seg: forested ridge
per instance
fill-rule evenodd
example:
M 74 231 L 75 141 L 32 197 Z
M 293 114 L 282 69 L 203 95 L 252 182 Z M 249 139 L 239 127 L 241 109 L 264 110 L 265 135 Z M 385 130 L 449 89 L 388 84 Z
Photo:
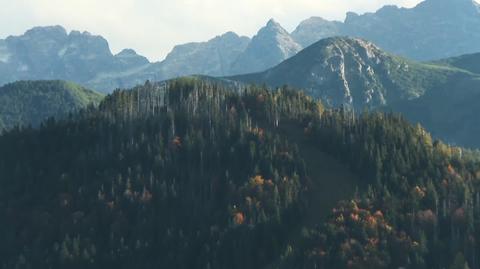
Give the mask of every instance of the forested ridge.
M 478 153 L 448 146 L 433 139 L 421 126 L 412 126 L 399 116 L 379 113 L 356 113 L 345 109 L 330 109 L 302 93 L 286 89 L 270 91 L 262 87 L 244 86 L 233 89 L 198 79 L 181 79 L 158 84 L 147 83 L 128 91 L 114 91 L 97 108 L 89 107 L 64 119 L 46 121 L 37 130 L 27 127 L 6 132 L 0 138 L 0 242 L 0 268 L 368 268 L 466 268 L 479 268 L 479 251 L 477 247 L 480 207 L 480 167 Z M 334 158 L 358 177 L 357 191 L 350 193 L 343 189 L 331 188 L 332 197 L 350 196 L 326 213 L 314 198 L 322 182 L 331 182 L 334 187 L 337 179 L 319 175 L 309 166 L 323 160 L 306 159 L 305 145 Z
M 60 118 L 65 116 L 69 113 L 82 109 L 89 105 L 94 105 L 100 103 L 103 95 L 70 82 L 55 80 L 57 81 L 19 81 L 5 85 L 0 88 L 0 132 L 6 129 L 8 130 L 17 126 L 37 126 L 43 121 L 50 117 L 55 117 Z

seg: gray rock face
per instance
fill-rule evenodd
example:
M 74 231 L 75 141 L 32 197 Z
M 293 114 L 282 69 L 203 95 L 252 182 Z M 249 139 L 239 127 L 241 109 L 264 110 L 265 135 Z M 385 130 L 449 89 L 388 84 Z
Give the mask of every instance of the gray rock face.
M 185 75 L 199 74 L 213 76 L 224 76 L 230 74 L 230 67 L 232 64 L 247 47 L 250 41 L 249 37 L 241 37 L 231 31 L 220 36 L 215 37 L 207 42 L 195 43 L 190 43 L 176 46 L 161 64 L 161 72 L 165 77 L 170 78 Z
M 120 72 L 116 70 L 99 74 L 89 81 L 86 85 L 94 89 L 103 89 L 128 88 L 139 84 L 143 84 L 146 80 L 157 81 L 188 75 L 196 75 L 223 76 L 229 74 L 231 64 L 247 46 L 250 40 L 248 37 L 241 37 L 232 32 L 229 32 L 205 42 L 190 43 L 176 46 L 167 56 L 166 59 L 160 62 L 150 63 L 141 60 L 139 56 L 131 50 L 125 50 L 115 56 L 123 61 L 130 59 L 130 68 Z M 136 59 L 134 64 L 132 59 Z
M 340 37 L 334 37 L 321 40 L 302 51 L 295 56 L 268 70 L 260 73 L 236 76 L 231 79 L 245 82 L 264 83 L 273 87 L 288 85 L 304 90 L 311 95 L 321 99 L 326 103 L 332 106 L 345 106 L 354 107 L 361 110 L 365 108 L 378 108 L 400 100 L 413 100 L 423 95 L 429 90 L 442 88 L 450 81 L 462 81 L 462 79 L 471 77 L 467 71 L 453 69 L 448 67 L 425 64 L 412 61 L 386 53 L 372 43 L 361 39 Z
M 300 25 L 293 31 L 291 35 L 295 41 L 304 47 L 307 47 L 320 40 L 326 38 L 338 35 L 338 34 L 343 32 L 343 23 L 336 21 L 329 21 L 319 17 L 312 17 L 300 23 Z
M 427 0 L 410 9 L 393 6 L 386 6 L 374 13 L 368 13 L 361 15 L 349 12 L 344 23 L 332 22 L 316 19 L 311 19 L 304 22 L 296 29 L 294 36 L 298 42 L 307 45 L 318 40 L 313 39 L 339 35 L 345 35 L 367 39 L 373 42 L 389 52 L 418 60 L 430 60 L 443 58 L 480 51 L 480 9 L 478 4 L 471 0 Z M 305 38 L 310 35 L 311 39 Z
M 124 49 L 119 53 L 115 55 L 116 61 L 126 67 L 134 67 L 148 65 L 149 63 L 148 59 L 145 57 L 137 54 L 134 50 L 130 49 Z
M 114 57 L 111 52 L 107 41 L 100 36 L 94 36 L 87 32 L 72 31 L 69 35 L 62 26 L 52 26 L 50 27 L 37 27 L 27 31 L 24 35 L 16 37 L 11 36 L 4 40 L 0 40 L 0 84 L 2 84 L 16 80 L 61 79 L 74 81 L 86 85 L 89 81 L 100 73 L 116 71 L 122 71 L 130 68 L 135 65 L 128 62 L 122 61 L 121 57 Z
M 239 56 L 237 61 L 232 65 L 231 74 L 239 74 L 262 71 L 274 66 L 296 54 L 302 49 L 302 46 L 295 42 L 288 32 L 272 19 L 253 38 L 246 50 Z
M 100 36 L 94 36 L 87 32 L 73 31 L 69 34 L 62 26 L 52 26 L 48 27 L 38 27 L 28 30 L 23 36 L 11 36 L 4 40 L 0 40 L 0 85 L 19 80 L 40 80 L 58 79 L 72 81 L 103 92 L 109 92 L 117 88 L 126 88 L 141 84 L 148 80 L 162 80 L 184 75 L 198 74 L 214 76 L 221 76 L 230 74 L 230 66 L 246 48 L 251 40 L 247 37 L 241 37 L 232 32 L 217 37 L 207 42 L 199 43 L 193 43 L 177 46 L 163 62 L 150 63 L 147 58 L 137 54 L 134 50 L 126 49 L 116 55 L 112 55 L 107 41 Z

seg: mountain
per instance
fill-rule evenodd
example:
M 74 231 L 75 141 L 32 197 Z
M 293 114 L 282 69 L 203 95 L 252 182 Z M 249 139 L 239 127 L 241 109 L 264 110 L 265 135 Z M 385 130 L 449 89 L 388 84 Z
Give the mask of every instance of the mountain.
M 119 65 L 125 68 L 131 67 L 131 68 L 144 66 L 149 64 L 149 62 L 147 58 L 137 54 L 134 50 L 130 49 L 125 49 L 115 55 L 115 59 L 117 60 Z
M 440 137 L 445 141 L 455 145 L 459 145 L 474 148 L 480 148 L 480 142 L 477 135 L 480 131 L 480 121 L 478 117 L 480 110 L 478 103 L 480 99 L 480 79 L 478 76 L 452 83 L 448 83 L 443 87 L 431 90 L 424 95 L 416 99 L 408 101 L 402 100 L 391 104 L 387 109 L 402 113 L 408 119 L 413 122 L 419 122 L 424 126 L 436 137 Z
M 304 90 L 314 97 L 320 98 L 329 105 L 336 106 L 347 105 L 361 110 L 366 107 L 374 108 L 386 105 L 393 101 L 405 99 L 415 99 L 431 89 L 440 87 L 451 80 L 460 80 L 471 76 L 468 72 L 461 70 L 437 65 L 423 64 L 389 54 L 372 43 L 365 40 L 345 37 L 336 37 L 322 40 L 303 50 L 295 56 L 264 72 L 233 77 L 234 80 L 257 83 L 266 83 L 271 86 L 276 87 L 288 85 Z
M 433 62 L 436 64 L 442 64 L 462 69 L 469 71 L 473 73 L 480 74 L 480 53 L 474 53 L 476 54 L 471 54 L 463 55 L 456 57 L 449 58 Z
M 0 135 L 0 254 L 3 268 L 233 268 L 325 269 L 364 268 L 467 268 L 478 262 L 479 254 L 470 248 L 479 238 L 476 220 L 480 217 L 478 200 L 480 169 L 479 154 L 448 146 L 431 138 L 423 128 L 409 124 L 399 116 L 366 112 L 357 117 L 347 110 L 329 109 L 301 92 L 286 90 L 272 91 L 259 87 L 228 88 L 198 79 L 181 79 L 158 84 L 147 83 L 128 91 L 117 91 L 106 97 L 98 107 L 78 112 L 63 120 L 47 122 L 37 129 L 22 129 Z
M 420 63 L 386 53 L 370 42 L 360 39 L 341 37 L 323 39 L 275 67 L 263 72 L 230 77 L 230 79 L 247 83 L 266 84 L 274 88 L 286 85 L 300 89 L 334 107 L 346 106 L 362 112 L 365 108 L 372 109 L 391 110 L 402 113 L 412 122 L 419 122 L 435 135 L 451 143 L 472 147 L 480 147 L 480 143 L 476 137 L 476 128 L 480 123 L 475 115 L 478 110 L 474 100 L 478 100 L 480 93 L 480 75 L 444 63 L 447 62 L 461 62 L 449 59 L 435 63 Z M 475 59 L 469 61 L 466 55 L 462 62 L 474 63 Z
M 293 34 L 297 41 L 305 47 L 319 40 L 314 38 L 344 35 L 363 38 L 373 42 L 385 50 L 395 54 L 418 60 L 433 60 L 466 54 L 480 51 L 480 34 L 478 30 L 480 26 L 480 11 L 479 4 L 472 0 L 427 0 L 412 8 L 399 8 L 395 6 L 385 6 L 374 13 L 368 13 L 361 15 L 352 12 L 348 13 L 344 22 L 331 22 L 316 18 L 307 20 L 300 24 Z
M 0 41 L 0 85 L 19 80 L 58 79 L 72 81 L 93 89 L 103 92 L 110 92 L 117 88 L 128 88 L 139 84 L 143 84 L 146 80 L 159 81 L 180 76 L 197 74 L 213 76 L 222 76 L 231 74 L 231 66 L 245 50 L 250 42 L 249 37 L 240 37 L 231 31 L 206 42 L 192 43 L 176 46 L 164 61 L 151 63 L 148 59 L 138 54 L 133 49 L 125 49 L 115 55 L 111 53 L 108 43 L 103 37 L 91 35 L 87 32 L 72 31 L 68 34 L 62 26 L 49 26 L 45 27 L 36 27 L 27 31 L 23 36 L 12 36 Z
M 0 41 L 0 85 L 17 80 L 38 80 L 59 79 L 71 81 L 84 85 L 90 86 L 92 81 L 108 73 L 123 73 L 147 66 L 149 63 L 147 59 L 138 55 L 132 50 L 125 50 L 115 56 L 111 53 L 108 43 L 103 37 L 92 35 L 87 32 L 72 31 L 68 34 L 62 26 L 52 26 L 48 27 L 37 27 L 29 30 L 22 36 L 12 36 Z M 111 90 L 99 84 L 97 89 L 104 91 Z
M 53 117 L 61 118 L 72 112 L 86 107 L 91 104 L 99 104 L 103 96 L 96 92 L 84 88 L 73 83 L 62 81 L 21 81 L 0 86 L 0 131 L 10 129 L 16 126 L 37 126 L 43 121 L 48 118 Z
M 230 74 L 241 74 L 262 71 L 279 63 L 299 52 L 302 48 L 299 44 L 295 42 L 288 32 L 278 23 L 272 19 L 252 38 L 250 43 L 244 52 L 238 56 L 238 59 L 233 63 Z
M 305 48 L 313 44 L 322 39 L 339 35 L 341 35 L 343 28 L 343 23 L 336 21 L 329 21 L 324 19 L 320 17 L 312 17 L 308 19 L 301 22 L 297 27 L 291 34 L 292 38 L 301 45 L 301 46 Z
M 172 78 L 180 76 L 199 74 L 213 76 L 223 76 L 231 74 L 230 67 L 232 64 L 247 47 L 250 42 L 249 37 L 241 37 L 231 31 L 220 36 L 215 37 L 207 42 L 195 43 L 190 43 L 176 46 L 167 56 L 161 65 L 161 73 L 167 78 Z

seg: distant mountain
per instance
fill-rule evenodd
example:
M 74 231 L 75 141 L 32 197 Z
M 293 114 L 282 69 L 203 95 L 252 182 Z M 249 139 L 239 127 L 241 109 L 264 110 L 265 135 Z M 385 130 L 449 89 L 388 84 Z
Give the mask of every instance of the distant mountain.
M 143 56 L 137 54 L 134 50 L 130 49 L 125 49 L 118 53 L 115 57 L 116 59 L 121 66 L 126 68 L 133 67 L 139 67 L 144 66 L 149 64 L 149 62 L 147 58 Z
M 289 58 L 299 52 L 302 48 L 302 46 L 295 42 L 288 32 L 278 23 L 272 19 L 252 39 L 246 50 L 241 54 L 239 56 L 237 61 L 233 65 L 230 74 L 241 74 L 262 71 L 277 64 Z
M 70 112 L 83 108 L 90 104 L 99 104 L 104 95 L 98 93 L 84 88 L 73 83 L 62 81 L 20 81 L 0 87 L 0 131 L 11 128 L 15 126 L 37 126 L 44 120 L 50 117 L 60 117 L 64 116 Z
M 233 63 L 247 47 L 250 41 L 249 37 L 241 37 L 231 31 L 220 36 L 215 37 L 207 42 L 191 43 L 176 46 L 167 56 L 161 65 L 161 72 L 166 78 L 170 78 L 187 75 L 199 74 L 213 76 L 222 76 L 230 74 L 230 68 Z
M 176 46 L 163 62 L 150 63 L 148 59 L 138 54 L 133 49 L 125 49 L 116 55 L 112 55 L 107 41 L 100 36 L 94 36 L 87 32 L 73 31 L 69 34 L 62 26 L 50 26 L 46 27 L 37 27 L 27 31 L 23 36 L 11 36 L 4 40 L 0 40 L 0 85 L 18 80 L 59 79 L 72 81 L 103 92 L 110 92 L 117 88 L 128 88 L 143 83 L 147 80 L 163 80 L 186 75 L 199 74 L 213 76 L 222 76 L 231 74 L 230 68 L 247 47 L 250 41 L 249 37 L 241 37 L 232 32 L 217 37 L 207 42 L 192 43 Z
M 53 26 L 49 27 L 37 27 L 27 31 L 24 35 L 16 37 L 11 36 L 4 40 L 0 40 L 0 85 L 17 80 L 59 79 L 73 81 L 85 85 L 90 85 L 90 81 L 94 80 L 106 73 L 121 73 L 144 67 L 150 64 L 146 58 L 138 55 L 132 50 L 125 50 L 117 55 L 112 55 L 107 41 L 102 36 L 94 36 L 87 32 L 72 31 L 68 35 L 65 29 L 60 26 Z M 99 85 L 99 90 L 108 90 Z
M 374 108 L 386 105 L 393 101 L 406 99 L 410 100 L 420 96 L 430 89 L 442 86 L 450 79 L 459 79 L 470 76 L 466 71 L 440 66 L 419 63 L 403 58 L 392 55 L 380 49 L 373 43 L 360 39 L 341 37 L 324 39 L 307 48 L 296 55 L 273 68 L 260 73 L 232 77 L 243 82 L 265 83 L 274 87 L 288 85 L 302 89 L 313 96 L 318 97 L 333 106 L 347 105 L 362 109 L 366 107 Z
M 343 32 L 343 23 L 336 21 L 329 21 L 324 19 L 320 17 L 313 17 L 308 19 L 301 22 L 299 26 L 291 33 L 292 38 L 304 47 L 307 47 L 318 41 L 322 39 L 339 35 Z
M 399 8 L 395 6 L 385 6 L 374 13 L 368 13 L 361 15 L 350 12 L 343 23 L 337 22 L 331 22 L 317 18 L 312 18 L 301 23 L 292 34 L 295 39 L 305 47 L 325 37 L 344 35 L 363 38 L 371 41 L 387 51 L 410 58 L 420 60 L 429 60 L 438 59 L 480 51 L 480 9 L 478 4 L 471 0 L 427 0 L 412 8 Z
M 473 73 L 480 74 L 480 53 L 476 53 L 474 54 L 469 54 L 456 57 L 449 58 L 441 60 L 434 62 L 437 64 L 442 64 L 462 69 L 467 70 Z
M 306 91 L 310 95 L 321 99 L 331 106 L 342 106 L 353 107 L 360 111 L 366 108 L 400 112 L 413 122 L 420 122 L 435 135 L 453 143 L 474 147 L 480 147 L 476 129 L 480 124 L 477 116 L 479 112 L 477 103 L 480 97 L 480 75 L 452 66 L 448 66 L 442 61 L 438 64 L 416 62 L 386 53 L 373 44 L 365 40 L 342 37 L 323 39 L 275 67 L 263 72 L 231 77 L 231 79 L 249 83 L 265 84 L 275 87 L 287 85 Z M 462 62 L 472 62 L 465 56 Z M 444 60 L 454 62 L 454 59 Z

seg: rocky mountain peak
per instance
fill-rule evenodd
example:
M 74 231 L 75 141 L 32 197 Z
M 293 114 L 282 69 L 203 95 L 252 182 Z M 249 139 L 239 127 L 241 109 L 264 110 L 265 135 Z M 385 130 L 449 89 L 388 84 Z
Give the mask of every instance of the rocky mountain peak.
M 332 48 L 334 47 L 342 51 L 343 54 L 350 53 L 358 57 L 362 57 L 371 58 L 378 57 L 385 54 L 380 48 L 371 42 L 360 38 L 342 37 L 331 37 L 320 41 L 313 45 L 311 49 L 324 48 Z
M 258 83 L 265 83 L 275 87 L 285 85 L 289 85 L 303 89 L 313 96 L 320 98 L 326 103 L 333 106 L 344 105 L 357 108 L 368 107 L 373 108 L 385 105 L 389 99 L 394 99 L 403 94 L 407 98 L 416 94 L 413 89 L 402 89 L 392 86 L 397 73 L 401 73 L 400 77 L 410 72 L 410 63 L 406 60 L 399 59 L 384 52 L 371 42 L 359 38 L 339 37 L 331 37 L 319 41 L 308 47 L 289 59 L 262 73 L 240 76 L 240 80 Z
M 293 31 L 291 35 L 297 43 L 301 44 L 303 47 L 307 47 L 321 39 L 338 35 L 339 32 L 341 32 L 342 24 L 336 21 L 329 21 L 324 19 L 320 17 L 312 17 L 308 19 L 301 22 L 297 28 Z
M 425 0 L 425 1 L 417 5 L 417 9 L 421 11 L 427 11 L 431 13 L 436 12 L 440 14 L 459 14 L 457 15 L 466 14 L 477 14 L 480 12 L 479 5 L 476 1 L 472 0 Z
M 267 22 L 266 27 L 269 28 L 282 28 L 282 26 L 273 18 L 272 18 Z
M 295 42 L 288 32 L 278 23 L 272 18 L 266 25 L 266 26 L 260 29 L 256 36 L 253 37 L 251 45 L 254 46 L 262 44 L 265 45 L 273 45 L 283 50 L 283 52 L 287 58 L 295 54 L 302 49 L 302 46 Z
M 123 50 L 116 55 L 116 56 L 121 57 L 128 57 L 139 56 L 136 52 L 135 50 L 131 49 L 123 49 Z
M 127 67 L 125 68 L 131 67 L 142 66 L 150 64 L 149 60 L 145 57 L 138 54 L 135 50 L 131 49 L 123 49 L 122 51 L 115 55 L 115 57 L 119 62 L 121 65 Z
M 262 33 L 268 33 L 266 32 L 273 33 L 284 34 L 289 35 L 289 33 L 277 22 L 272 18 L 267 23 L 259 32 L 259 34 Z
M 232 66 L 232 73 L 237 74 L 262 71 L 272 66 L 276 65 L 299 52 L 302 48 L 282 26 L 273 19 L 271 19 L 264 27 L 260 29 L 256 35 L 252 39 L 246 50 L 239 56 L 237 61 Z
M 321 17 L 319 17 L 313 16 L 301 22 L 297 28 L 297 29 L 299 28 L 308 26 L 312 25 L 316 25 L 318 23 L 328 23 L 329 21 L 324 19 Z
M 27 30 L 23 36 L 26 37 L 36 38 L 39 37 L 45 38 L 46 37 L 51 37 L 49 38 L 55 37 L 66 38 L 67 36 L 67 31 L 61 26 L 57 25 L 55 26 L 51 26 L 35 27 L 29 30 Z

